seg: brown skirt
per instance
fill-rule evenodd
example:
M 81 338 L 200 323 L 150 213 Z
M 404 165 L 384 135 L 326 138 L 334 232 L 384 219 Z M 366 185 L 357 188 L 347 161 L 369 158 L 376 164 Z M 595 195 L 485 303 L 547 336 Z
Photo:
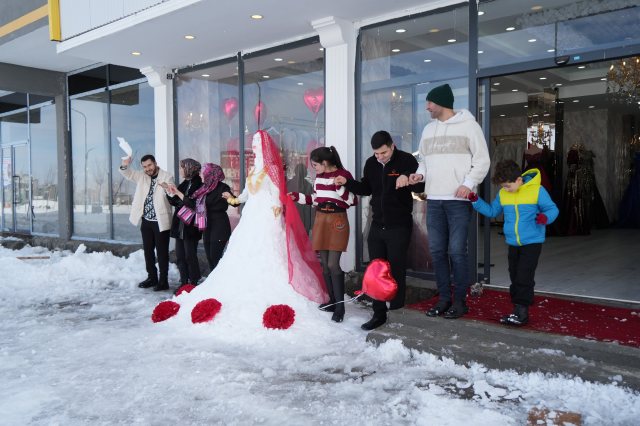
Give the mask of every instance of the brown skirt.
M 346 252 L 348 244 L 350 232 L 349 224 L 346 212 L 334 213 L 324 213 L 316 211 L 315 221 L 312 232 L 313 244 L 313 250 L 326 250 Z

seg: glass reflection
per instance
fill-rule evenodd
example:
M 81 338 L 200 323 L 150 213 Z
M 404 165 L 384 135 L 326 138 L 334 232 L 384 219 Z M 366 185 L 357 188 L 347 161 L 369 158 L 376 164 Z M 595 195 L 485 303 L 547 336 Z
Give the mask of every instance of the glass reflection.
M 33 195 L 32 199 L 33 209 L 33 232 L 59 235 L 58 210 L 58 179 L 56 119 L 56 108 L 54 104 L 46 107 L 28 111 L 30 115 L 31 137 L 32 185 Z

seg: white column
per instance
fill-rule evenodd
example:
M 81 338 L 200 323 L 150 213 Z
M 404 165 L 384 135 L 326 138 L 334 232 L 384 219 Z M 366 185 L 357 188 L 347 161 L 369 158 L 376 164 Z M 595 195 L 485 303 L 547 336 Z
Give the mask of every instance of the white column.
M 167 74 L 171 73 L 171 70 L 160 67 L 147 67 L 139 70 L 148 78 L 149 83 L 154 89 L 154 108 L 155 130 L 155 157 L 158 164 L 162 169 L 172 174 L 174 173 L 174 142 L 173 119 L 173 89 L 172 80 L 167 79 Z
M 311 22 L 312 26 L 318 33 L 326 54 L 325 73 L 326 84 L 325 88 L 326 146 L 334 146 L 338 151 L 345 167 L 355 176 L 355 86 L 354 81 L 356 42 L 356 32 L 353 23 L 334 17 L 328 17 Z M 341 266 L 344 271 L 352 271 L 355 267 L 355 246 L 356 212 L 354 207 L 348 210 L 351 232 L 347 253 L 341 257 Z

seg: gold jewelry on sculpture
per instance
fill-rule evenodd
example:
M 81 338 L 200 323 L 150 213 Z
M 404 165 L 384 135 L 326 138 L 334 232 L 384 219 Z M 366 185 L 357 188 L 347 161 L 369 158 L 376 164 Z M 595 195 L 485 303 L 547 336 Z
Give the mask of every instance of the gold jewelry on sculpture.
M 239 201 L 237 197 L 231 197 L 227 199 L 228 204 L 232 205 L 234 206 L 239 204 Z
M 251 194 L 254 195 L 259 191 L 263 178 L 266 176 L 267 172 L 266 168 L 263 168 L 256 181 L 255 187 L 252 183 L 252 177 L 255 171 L 255 167 L 251 172 L 248 177 L 247 183 Z
M 282 208 L 281 207 L 273 206 L 272 208 L 275 219 L 276 218 L 281 214 L 282 210 Z

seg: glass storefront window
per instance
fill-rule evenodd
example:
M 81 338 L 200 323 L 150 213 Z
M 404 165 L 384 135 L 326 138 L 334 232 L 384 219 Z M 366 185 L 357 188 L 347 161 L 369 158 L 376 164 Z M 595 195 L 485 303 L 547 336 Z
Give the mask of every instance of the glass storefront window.
M 3 209 L 4 229 L 11 232 L 30 232 L 29 211 L 29 161 L 28 138 L 28 119 L 27 112 L 26 111 L 0 117 L 0 143 L 4 146 L 3 151 Z
M 29 111 L 31 137 L 32 195 L 33 231 L 39 233 L 59 235 L 58 210 L 58 178 L 56 118 L 56 108 L 54 104 Z
M 305 46 L 248 59 L 245 60 L 244 94 L 245 130 L 245 146 L 250 148 L 253 135 L 259 129 L 266 130 L 280 149 L 284 164 L 288 190 L 308 194 L 312 193 L 315 174 L 308 157 L 313 149 L 325 146 L 324 129 L 324 51 L 318 42 Z M 316 211 L 310 206 L 299 206 L 299 211 L 307 232 L 311 231 Z M 251 162 L 247 162 L 247 174 L 252 166 Z
M 478 21 L 478 62 L 480 67 L 494 66 L 566 55 L 575 55 L 589 50 L 613 48 L 640 42 L 640 6 L 631 1 L 621 0 L 608 1 L 588 0 L 523 0 L 519 1 L 505 0 L 497 0 L 480 3 Z
M 451 86 L 455 98 L 454 109 L 468 108 L 468 7 L 463 7 L 454 10 L 362 30 L 361 36 L 361 132 L 362 138 L 359 142 L 362 148 L 361 167 L 373 153 L 370 143 L 371 137 L 376 131 L 385 130 L 390 133 L 397 148 L 417 155 L 423 128 L 431 121 L 430 115 L 426 110 L 426 95 L 432 88 L 446 83 Z M 414 220 L 413 235 L 408 254 L 408 268 L 414 271 L 433 272 L 426 226 L 426 198 L 424 194 L 415 194 L 413 212 Z M 370 260 L 366 243 L 372 219 L 368 196 L 361 200 L 361 219 L 363 234 L 363 261 L 366 265 Z
M 108 124 L 109 126 L 107 91 L 94 94 L 70 100 L 71 138 L 72 148 L 73 204 L 73 232 L 74 236 L 105 239 L 111 239 L 110 224 L 110 197 L 108 193 L 109 161 Z
M 68 76 L 68 91 L 70 96 L 87 92 L 98 89 L 107 87 L 107 66 L 102 66 Z
M 140 228 L 132 225 L 129 220 L 133 198 L 136 187 L 135 183 L 125 179 L 118 171 L 122 161 L 122 157 L 126 155 L 119 146 L 118 137 L 124 138 L 130 145 L 133 151 L 131 167 L 137 170 L 141 170 L 140 161 L 144 155 L 155 153 L 154 100 L 154 89 L 147 83 L 141 83 L 117 89 L 111 92 L 111 139 L 112 161 L 111 167 L 113 214 L 113 239 L 132 242 L 141 242 Z
M 220 165 L 223 169 L 225 176 L 224 182 L 229 185 L 236 197 L 241 192 L 240 181 L 239 122 L 238 77 L 237 60 L 224 65 L 177 75 L 177 94 L 178 159 L 192 158 L 202 163 L 212 163 Z M 228 212 L 233 230 L 239 221 L 239 210 L 231 207 Z M 182 181 L 177 175 L 177 180 Z
M 0 114 L 6 113 L 24 108 L 27 106 L 27 95 L 23 93 L 5 92 L 0 90 Z

